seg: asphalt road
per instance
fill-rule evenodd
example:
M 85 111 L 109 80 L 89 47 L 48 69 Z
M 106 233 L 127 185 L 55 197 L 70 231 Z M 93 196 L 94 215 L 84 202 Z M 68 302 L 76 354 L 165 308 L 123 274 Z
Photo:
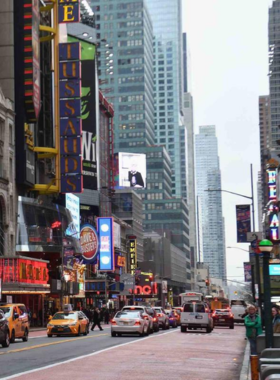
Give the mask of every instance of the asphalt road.
M 111 347 L 137 340 L 143 339 L 134 335 L 111 338 L 110 328 L 105 327 L 103 331 L 95 330 L 87 336 L 75 337 L 56 337 L 48 338 L 44 332 L 30 337 L 28 342 L 24 342 L 17 340 L 7 348 L 0 348 L 0 378 L 2 378 L 34 369 L 57 363 L 80 356 L 86 355 Z M 163 332 L 161 332 L 151 335 L 159 335 Z

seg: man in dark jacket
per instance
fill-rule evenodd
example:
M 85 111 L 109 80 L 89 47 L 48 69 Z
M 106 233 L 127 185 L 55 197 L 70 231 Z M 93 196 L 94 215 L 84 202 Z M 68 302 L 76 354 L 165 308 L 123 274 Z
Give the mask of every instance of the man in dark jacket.
M 100 324 L 100 312 L 98 308 L 97 307 L 94 309 L 93 318 L 93 324 L 91 330 L 92 331 L 94 331 L 95 326 L 98 326 L 101 332 L 103 330 Z

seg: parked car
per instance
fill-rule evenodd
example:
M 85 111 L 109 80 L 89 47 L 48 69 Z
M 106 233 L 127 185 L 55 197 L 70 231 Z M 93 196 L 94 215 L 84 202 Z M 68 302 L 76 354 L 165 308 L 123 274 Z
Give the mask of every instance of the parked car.
M 160 326 L 163 330 L 168 329 L 169 329 L 169 318 L 165 311 L 162 307 L 153 307 L 153 308 L 157 313 L 158 318 L 159 322 L 159 328 Z
M 78 311 L 73 311 L 69 312 L 67 311 L 65 312 L 58 312 L 54 315 L 50 321 L 47 326 L 47 337 L 51 337 L 54 335 L 60 336 L 61 335 L 73 335 L 78 336 L 82 334 L 86 336 L 88 334 L 89 324 L 88 318 L 82 312 Z
M 172 310 L 175 310 L 178 316 L 178 325 L 182 324 L 181 323 L 181 314 L 183 310 L 183 307 L 172 307 Z
M 145 313 L 141 312 L 141 310 L 122 310 L 115 315 L 111 322 L 111 337 L 120 336 L 123 334 L 137 334 L 142 337 L 148 335 L 149 327 L 149 320 L 145 318 Z
M 10 343 L 10 339 L 9 332 L 8 322 L 5 317 L 4 313 L 1 309 L 0 312 L 0 344 L 4 347 L 9 347 Z
M 214 326 L 227 326 L 231 329 L 234 329 L 234 316 L 231 311 L 230 309 L 216 309 L 213 315 Z
M 24 342 L 28 341 L 29 328 L 30 326 L 29 317 L 26 308 L 24 304 L 0 304 L 0 308 L 3 312 L 8 323 L 10 343 L 14 343 L 16 338 L 22 339 Z
M 131 312 L 138 311 L 142 311 L 143 314 L 144 312 L 144 318 L 148 319 L 149 321 L 149 327 L 148 334 L 153 333 L 153 320 L 152 316 L 149 315 L 148 311 L 148 307 L 144 306 L 140 306 L 136 305 L 138 306 L 124 306 L 122 309 L 122 311 L 133 311 Z

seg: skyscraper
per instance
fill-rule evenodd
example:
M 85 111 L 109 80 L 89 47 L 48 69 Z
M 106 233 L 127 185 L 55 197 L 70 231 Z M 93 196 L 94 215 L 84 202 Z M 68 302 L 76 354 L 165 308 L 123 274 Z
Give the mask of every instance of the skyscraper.
M 280 139 L 280 131 L 278 127 L 280 124 L 280 80 L 279 82 L 280 75 L 279 71 L 280 59 L 280 15 L 280 0 L 274 0 L 272 6 L 269 10 L 269 83 L 270 91 L 271 113 L 271 125 L 270 129 L 271 147 L 269 148 L 276 149 L 279 153 L 280 149 L 276 141 Z
M 137 148 L 154 144 L 154 131 L 153 114 L 154 110 L 153 89 L 153 78 L 152 23 L 144 0 L 124 0 L 120 1 L 98 0 L 90 0 L 96 16 L 97 39 L 99 43 L 99 74 L 101 90 L 114 105 L 114 135 L 115 151 L 132 151 L 137 152 Z
M 182 50 L 182 7 L 181 0 L 147 0 L 147 6 L 150 13 L 153 25 L 154 43 L 153 49 L 154 59 L 154 100 L 155 104 L 154 117 L 157 144 L 166 146 L 172 161 L 172 195 L 178 197 L 184 197 L 184 184 L 182 178 L 182 171 L 185 171 L 181 164 L 182 157 L 180 151 L 180 145 L 182 141 L 180 114 L 182 110 L 183 89 Z
M 195 137 L 196 157 L 196 188 L 197 194 L 201 208 L 200 216 L 201 220 L 203 241 L 203 261 L 209 265 L 209 276 L 226 280 L 226 267 L 225 244 L 224 223 L 222 211 L 222 201 L 221 192 L 209 192 L 204 190 L 211 190 L 221 189 L 221 176 L 218 152 L 218 143 L 216 135 L 215 126 L 199 126 L 199 134 Z

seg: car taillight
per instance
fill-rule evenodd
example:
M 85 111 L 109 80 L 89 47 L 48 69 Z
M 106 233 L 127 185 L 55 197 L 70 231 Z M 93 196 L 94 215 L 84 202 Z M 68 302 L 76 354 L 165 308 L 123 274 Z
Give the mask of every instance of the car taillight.
M 149 317 L 148 316 L 144 316 L 145 321 L 146 320 L 149 320 Z
M 134 325 L 139 325 L 137 326 L 141 325 L 140 321 L 135 321 Z
M 153 321 L 156 322 L 158 320 L 155 318 L 153 318 Z
M 175 318 L 171 317 L 168 319 L 172 320 Z
M 158 313 L 157 315 L 158 317 L 162 317 L 164 315 L 162 313 Z
M 234 314 L 230 313 L 230 317 L 234 317 Z
M 111 323 L 112 325 L 116 325 L 116 321 L 113 319 L 112 318 Z

